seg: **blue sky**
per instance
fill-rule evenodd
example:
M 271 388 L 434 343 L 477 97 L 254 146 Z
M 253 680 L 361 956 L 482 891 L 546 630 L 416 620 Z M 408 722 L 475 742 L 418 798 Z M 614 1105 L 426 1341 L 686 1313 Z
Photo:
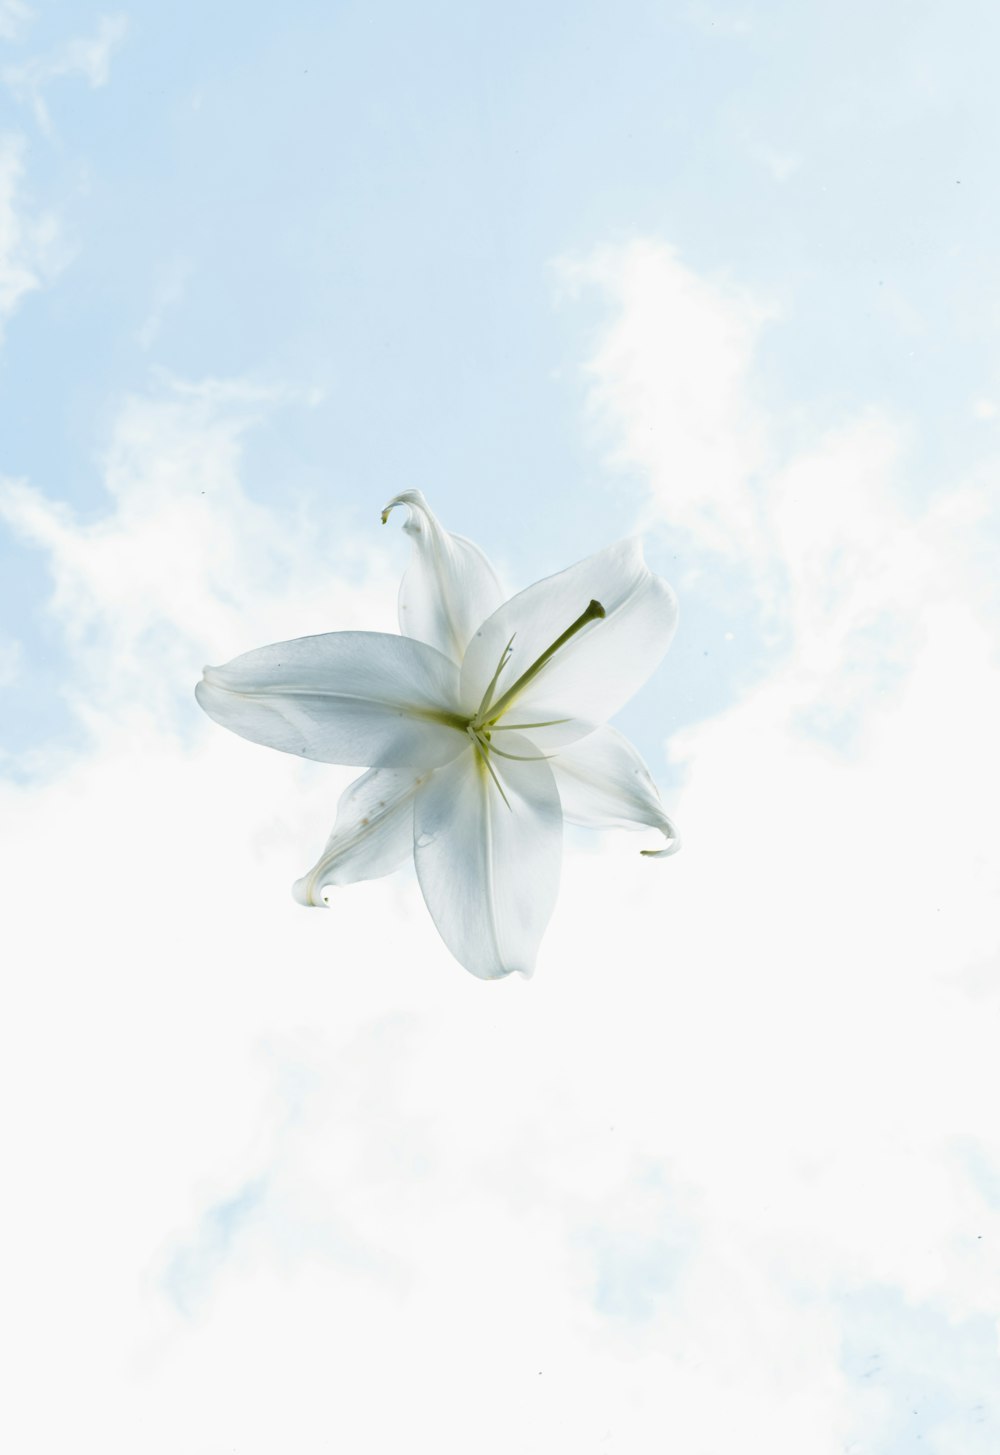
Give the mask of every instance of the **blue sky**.
M 455 7 L 291 6 L 278 19 L 264 6 L 208 5 L 191 10 L 141 6 L 115 17 L 54 6 L 21 25 L 7 47 L 9 129 L 24 139 L 24 204 L 58 217 L 52 286 L 31 295 L 8 323 L 4 367 L 5 470 L 57 488 L 87 518 L 102 511 L 101 459 L 121 394 L 152 385 L 161 370 L 185 379 L 238 375 L 323 395 L 318 405 L 277 411 L 257 433 L 247 464 L 248 487 L 265 499 L 303 495 L 317 511 L 336 501 L 360 522 L 391 487 L 420 484 L 473 536 L 488 528 L 496 552 L 517 555 L 526 579 L 552 567 L 555 529 L 567 556 L 581 555 L 610 533 L 642 489 L 641 477 L 609 470 L 585 427 L 580 361 L 603 313 L 599 294 L 561 299 L 554 263 L 636 236 L 663 237 L 692 269 L 751 291 L 775 312 L 760 341 L 755 393 L 776 405 L 776 454 L 861 407 L 903 410 L 914 432 L 907 482 L 917 492 L 944 490 L 997 426 L 971 412 L 995 394 L 990 246 L 996 121 L 984 34 L 975 47 L 960 38 L 997 24 L 985 7 L 839 7 L 772 5 L 725 12 L 693 5 Z M 24 80 L 82 36 L 105 48 L 115 81 L 93 88 L 81 69 L 32 84 Z M 5 542 L 5 591 L 41 605 L 45 575 Z M 21 691 L 24 723 L 64 730 L 51 676 Z M 678 644 L 698 693 L 713 694 L 718 676 L 699 681 L 693 635 Z M 688 594 L 689 620 L 714 633 L 716 602 Z M 47 135 L 30 113 L 40 94 L 48 119 Z
M 774 1452 L 982 1454 L 997 1448 L 998 1187 L 996 845 L 998 443 L 996 14 L 987 6 L 760 4 L 131 5 L 118 11 L 0 1 L 0 840 L 15 948 L 8 1047 L 12 1267 L 24 1403 L 9 1411 L 18 1450 L 60 1448 L 89 1420 L 108 1451 L 191 1449 L 191 1411 L 205 1452 L 391 1448 L 403 1419 L 451 1449 L 728 1452 L 755 1430 Z M 221 734 L 193 704 L 200 667 L 273 639 L 342 628 L 391 629 L 406 540 L 377 516 L 391 494 L 420 487 L 447 526 L 480 542 L 515 589 L 641 527 L 649 560 L 679 591 L 682 624 L 664 666 L 617 720 L 651 763 L 685 847 L 650 873 L 631 836 L 571 837 L 562 898 L 533 982 L 489 987 L 464 976 L 433 937 L 411 873 L 338 893 L 332 914 L 307 914 L 287 892 L 324 842 L 347 771 L 288 761 Z M 37 1424 L 39 1390 L 65 1395 Z

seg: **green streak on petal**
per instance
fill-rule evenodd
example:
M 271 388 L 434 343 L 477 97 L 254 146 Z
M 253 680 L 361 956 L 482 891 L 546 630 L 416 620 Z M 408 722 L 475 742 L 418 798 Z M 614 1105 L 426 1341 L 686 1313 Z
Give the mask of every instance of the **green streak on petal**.
M 493 766 L 489 760 L 489 751 L 480 738 L 470 725 L 467 730 L 472 740 L 476 753 L 481 764 L 489 773 L 503 800 L 509 810 L 511 810 L 511 805 Z
M 440 709 L 429 709 L 407 706 L 405 710 L 406 715 L 443 725 L 462 732 L 467 731 L 468 721 L 465 717 Z

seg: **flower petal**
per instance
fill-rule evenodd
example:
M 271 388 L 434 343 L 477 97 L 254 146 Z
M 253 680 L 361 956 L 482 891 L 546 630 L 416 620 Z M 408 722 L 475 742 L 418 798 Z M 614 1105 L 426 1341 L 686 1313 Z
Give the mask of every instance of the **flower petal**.
M 382 513 L 383 524 L 395 505 L 406 505 L 410 516 L 402 529 L 411 536 L 414 545 L 413 558 L 402 579 L 398 604 L 400 632 L 433 646 L 459 665 L 473 632 L 503 601 L 503 593 L 492 567 L 483 552 L 466 538 L 444 531 L 419 490 L 409 490 L 393 498 Z
M 646 825 L 659 829 L 669 842 L 663 849 L 640 851 L 646 856 L 665 857 L 680 849 L 680 840 L 675 826 L 664 810 L 655 784 L 644 761 L 629 741 L 614 728 L 604 725 L 585 738 L 560 750 L 552 762 L 565 820 L 576 825 L 599 828 L 618 827 L 634 829 Z
M 514 971 L 532 975 L 538 945 L 556 901 L 561 865 L 562 815 L 552 770 L 546 760 L 518 761 L 490 758 L 509 802 L 509 808 L 479 757 L 472 750 L 438 770 L 417 792 L 414 820 L 416 870 L 425 901 L 439 931 L 450 951 L 472 974 L 484 979 L 502 978 Z M 536 752 L 529 740 L 513 733 L 503 748 L 519 755 Z
M 413 853 L 413 804 L 416 791 L 429 775 L 402 769 L 372 769 L 350 784 L 340 798 L 335 826 L 321 857 L 309 872 L 295 883 L 292 893 L 298 902 L 307 906 L 327 906 L 322 889 L 382 877 L 394 871 Z
M 508 642 L 513 638 L 510 658 L 500 677 L 493 701 L 498 699 L 581 614 L 594 599 L 604 607 L 605 619 L 591 621 L 561 647 L 506 712 L 504 722 L 525 724 L 562 718 L 581 720 L 530 732 L 544 748 L 579 738 L 619 710 L 647 679 L 668 649 L 678 618 L 676 595 L 667 582 L 648 571 L 638 537 L 626 539 L 526 589 L 499 608 L 473 636 L 462 665 L 461 695 L 466 711 L 475 712 Z
M 251 741 L 320 761 L 367 766 L 432 768 L 451 759 L 468 745 L 468 737 L 456 720 L 458 671 L 446 657 L 423 643 L 383 633 L 341 632 L 300 638 L 252 650 L 219 667 L 207 667 L 195 693 L 200 706 L 217 722 Z

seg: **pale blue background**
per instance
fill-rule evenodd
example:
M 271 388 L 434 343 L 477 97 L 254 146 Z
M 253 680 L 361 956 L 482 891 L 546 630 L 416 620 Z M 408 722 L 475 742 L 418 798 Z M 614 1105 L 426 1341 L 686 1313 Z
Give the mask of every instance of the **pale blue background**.
M 247 499 L 310 522 L 319 553 L 346 527 L 404 558 L 377 513 L 397 489 L 423 488 L 446 525 L 483 543 L 519 587 L 632 529 L 648 490 L 640 469 L 617 469 L 589 405 L 590 362 L 614 312 L 598 287 L 567 293 L 564 264 L 644 238 L 674 249 L 685 268 L 767 302 L 751 387 L 779 464 L 854 417 L 892 417 L 906 439 L 901 508 L 913 520 L 971 480 L 994 510 L 967 525 L 971 552 L 996 546 L 1000 184 L 996 66 L 1000 21 L 989 3 L 575 3 L 129 4 L 105 85 L 76 70 L 30 84 L 31 65 L 98 31 L 103 12 L 78 3 L 5 9 L 0 131 L 24 148 L 16 208 L 56 219 L 56 240 L 5 322 L 0 365 L 0 470 L 70 508 L 81 533 L 109 513 L 103 462 L 126 396 L 156 395 L 166 380 L 242 379 L 290 392 L 249 431 L 240 474 Z M 854 1253 L 847 1231 L 840 1262 L 800 1289 L 801 1262 L 775 1284 L 791 1306 L 815 1310 L 826 1378 L 846 1390 L 843 1427 L 816 1429 L 813 1447 L 869 1455 L 989 1455 L 1000 1443 L 996 1318 L 933 1289 L 918 1297 L 924 1251 L 906 1253 L 914 1284 Z M 647 534 L 647 558 L 682 591 L 682 626 L 664 669 L 618 720 L 649 760 L 673 813 L 688 767 L 664 748 L 676 732 L 722 719 L 795 648 L 791 628 L 754 584 L 749 563 L 708 552 L 666 502 Z M 0 680 L 0 744 L 11 805 L 45 827 L 56 858 L 63 805 L 78 801 L 37 749 L 87 768 L 91 729 L 66 689 L 87 690 L 70 606 L 52 612 L 50 559 L 0 523 L 0 624 L 21 665 Z M 169 1305 L 195 1373 L 178 1398 L 207 1399 L 197 1377 L 218 1274 L 271 1205 L 274 1169 L 233 1151 L 221 1130 L 203 1165 L 178 1161 L 165 1184 L 177 1197 L 122 1256 L 124 1282 Z M 952 966 L 969 1023 L 994 1006 L 989 843 L 936 845 L 967 854 L 983 932 L 975 938 L 962 900 L 903 885 L 875 933 L 860 919 L 845 971 L 843 1025 L 874 1027 L 869 1072 L 877 1106 L 904 1047 L 914 1088 L 963 1069 L 966 1044 L 956 1030 L 944 1061 L 905 1026 L 913 1001 L 878 991 L 879 975 L 921 937 L 919 914 L 951 909 L 966 934 Z M 588 1313 L 617 1352 L 674 1304 L 687 1262 L 719 1232 L 683 1208 L 687 1182 L 673 1183 L 669 1135 L 638 1223 L 605 1227 L 585 1174 L 569 1199 L 567 1244 L 593 1253 Z M 197 988 L 163 1037 L 184 1064 L 186 1028 L 204 1036 L 200 1108 L 272 1031 L 268 1006 L 232 1032 L 233 998 L 211 988 L 241 897 L 229 883 L 223 906 L 207 896 L 184 958 Z M 745 817 L 723 831 L 748 835 L 728 881 L 692 880 L 703 925 L 741 914 L 741 886 L 758 874 L 760 915 L 738 945 L 737 984 L 771 964 L 785 878 L 749 834 L 750 817 L 798 791 L 772 762 Z M 940 1127 L 921 1112 L 916 1161 L 938 1155 L 944 1186 L 958 1166 L 977 1188 L 959 1239 L 972 1284 L 995 1277 L 998 1149 L 964 1144 L 961 1108 Z M 313 1210 L 309 1190 L 288 1194 L 274 1268 L 308 1250 L 362 1269 L 382 1255 Z M 986 719 L 957 710 L 910 784 L 935 813 L 951 803 L 951 775 Z M 66 957 L 46 940 L 54 899 L 45 885 L 19 965 L 42 999 L 19 1023 L 28 1048 L 49 1024 L 44 981 Z M 131 1027 L 145 1012 L 128 943 L 113 953 L 97 933 L 73 944 L 76 960 L 119 954 L 120 976 L 93 1014 Z M 389 1138 L 410 1191 L 420 1186 L 422 1124 L 399 1132 L 375 1093 L 335 1113 Z M 649 918 L 671 974 L 656 983 L 665 1023 L 674 1024 L 678 985 L 711 982 L 712 955 L 673 955 L 669 906 Z M 803 939 L 780 950 L 797 973 L 859 911 L 834 883 Z M 653 1448 L 722 1455 L 652 1397 L 635 1425 Z M 758 1007 L 808 1080 L 811 1002 Z M 590 1029 L 612 1016 L 611 1080 L 634 1059 L 626 1026 L 647 1015 L 631 981 L 624 1013 L 597 1001 Z M 880 870 L 895 863 L 895 799 L 860 833 Z M 58 872 L 94 878 L 85 900 L 108 926 L 117 916 L 101 866 L 80 855 Z M 855 1121 L 837 1122 L 837 1086 L 852 1077 L 851 1047 L 826 1077 L 833 1104 L 823 1146 L 850 1147 Z M 854 739 L 835 719 L 812 745 L 818 760 L 851 763 Z M 339 1028 L 343 1007 L 291 990 L 290 1022 L 315 1029 L 321 1003 Z M 187 693 L 172 698 L 182 744 L 207 731 Z M 109 1136 L 84 1173 L 98 1189 L 120 1161 Z M 262 810 L 261 855 L 283 836 L 298 838 L 294 808 L 280 825 Z M 541 1039 L 524 1054 L 559 1083 L 560 1046 Z M 37 1135 L 57 1167 L 79 1141 L 44 1124 Z M 329 1448 L 368 1449 L 324 1407 Z M 108 1364 L 143 1392 L 119 1328 Z M 309 922 L 316 957 L 336 942 L 337 924 Z M 205 805 L 205 823 L 226 843 L 244 832 Z M 776 1403 L 741 1449 L 767 1450 Z M 588 1451 L 647 1449 L 601 1430 Z M 996 768 L 985 761 L 959 791 L 968 804 Z M 610 935 L 618 907 L 585 900 Z M 172 1147 L 182 1136 L 166 1111 L 155 1134 Z M 684 1359 L 684 1336 L 652 1351 L 655 1358 Z M 905 734 L 871 762 L 874 787 Z M 921 607 L 917 587 L 896 602 L 902 620 Z M 22 829 L 11 833 L 11 864 L 25 868 Z M 558 1330 L 539 1336 L 547 1361 L 561 1348 Z M 830 825 L 848 860 L 853 825 Z M 101 1448 L 138 1449 L 126 1427 Z M 689 1036 L 710 1048 L 715 1032 L 694 1020 Z M 711 843 L 692 796 L 688 826 Z M 336 1053 L 313 1048 L 302 1063 L 329 1065 Z M 91 1086 L 87 1060 L 65 1094 Z M 597 1126 L 568 1120 L 587 1147 Z M 162 825 L 137 827 L 130 854 Z M 820 1187 L 824 1152 L 803 1183 Z M 784 1248 L 780 1210 L 767 1234 Z M 28 855 L 33 885 L 50 874 Z M 746 1195 L 755 1217 L 767 1190 Z

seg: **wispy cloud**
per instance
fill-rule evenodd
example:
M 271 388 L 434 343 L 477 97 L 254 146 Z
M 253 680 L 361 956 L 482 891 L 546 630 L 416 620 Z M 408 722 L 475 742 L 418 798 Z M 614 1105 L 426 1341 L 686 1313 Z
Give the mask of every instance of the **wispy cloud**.
M 23 654 L 21 643 L 14 638 L 6 638 L 0 637 L 0 688 L 6 688 L 14 685 L 20 676 L 23 664 Z
M 7 40 L 14 40 L 33 17 L 33 12 L 24 0 L 0 0 L 0 39 Z
M 239 480 L 245 438 L 256 424 L 281 405 L 311 406 L 313 395 L 250 381 L 204 380 L 194 383 L 163 376 L 153 394 L 124 400 L 102 462 L 113 509 L 101 519 L 82 524 L 67 507 L 23 480 L 0 480 L 0 519 L 25 542 L 44 552 L 53 581 L 51 616 L 67 634 L 75 659 L 74 681 L 66 687 L 82 717 L 89 719 L 112 705 L 140 701 L 173 717 L 178 696 L 187 704 L 191 661 L 205 652 L 209 661 L 226 657 L 240 642 L 301 634 L 336 617 L 360 625 L 354 594 L 346 584 L 331 583 L 322 566 L 323 546 L 301 504 L 289 498 L 287 518 L 276 531 L 272 512 L 246 498 Z M 376 558 L 358 542 L 358 559 L 369 566 Z M 107 661 L 116 662 L 115 679 L 107 677 Z
M 781 151 L 766 147 L 755 148 L 754 156 L 765 168 L 775 182 L 781 184 L 785 183 L 800 169 L 802 157 L 790 151 Z
M 574 294 L 587 287 L 600 289 L 614 310 L 615 321 L 587 366 L 592 412 L 606 430 L 603 440 L 615 465 L 635 471 L 657 499 L 669 498 L 674 521 L 697 533 L 700 542 L 712 548 L 741 552 L 759 527 L 753 495 L 739 487 L 769 462 L 767 435 L 746 383 L 761 326 L 776 315 L 776 309 L 733 284 L 705 279 L 685 268 L 672 250 L 656 243 L 638 242 L 623 250 L 602 250 L 583 260 L 564 260 L 556 266 L 561 285 Z
M 128 29 L 128 18 L 121 14 L 101 17 L 96 36 L 72 39 L 52 52 L 4 67 L 0 76 L 15 97 L 31 105 L 40 129 L 46 133 L 52 132 L 52 122 L 44 94 L 53 81 L 68 77 L 81 76 L 94 89 L 104 86 L 109 81 L 112 55 L 121 46 Z
M 175 259 L 161 270 L 154 286 L 149 310 L 136 335 L 140 346 L 144 351 L 150 350 L 158 338 L 165 318 L 182 299 L 193 269 L 189 261 Z
M 163 1277 L 164 1285 L 182 1312 L 191 1313 L 204 1301 L 218 1272 L 232 1255 L 235 1243 L 259 1214 L 267 1192 L 267 1183 L 262 1180 L 250 1180 L 233 1194 L 212 1205 L 201 1213 L 197 1234 L 173 1251 Z
M 917 441 L 917 423 L 873 409 L 820 426 L 811 421 L 791 429 L 781 401 L 768 400 L 756 362 L 765 331 L 780 326 L 776 309 L 723 279 L 708 280 L 687 269 L 674 251 L 659 244 L 642 242 L 561 267 L 571 287 L 595 286 L 614 302 L 615 314 L 586 368 L 589 404 L 608 463 L 641 479 L 647 490 L 646 521 L 682 534 L 693 550 L 712 553 L 752 585 L 763 610 L 819 693 L 881 689 L 886 681 L 863 680 L 869 668 L 889 673 L 908 662 L 933 614 L 948 603 L 985 621 L 994 597 L 977 542 L 1000 535 L 1000 520 L 988 465 L 964 481 L 951 480 L 924 505 L 908 482 Z
M 33 213 L 25 208 L 22 198 L 26 146 L 22 137 L 10 134 L 0 134 L 0 326 L 16 309 L 25 296 L 38 288 L 57 271 L 60 261 L 57 255 L 58 232 L 54 218 L 49 213 Z

